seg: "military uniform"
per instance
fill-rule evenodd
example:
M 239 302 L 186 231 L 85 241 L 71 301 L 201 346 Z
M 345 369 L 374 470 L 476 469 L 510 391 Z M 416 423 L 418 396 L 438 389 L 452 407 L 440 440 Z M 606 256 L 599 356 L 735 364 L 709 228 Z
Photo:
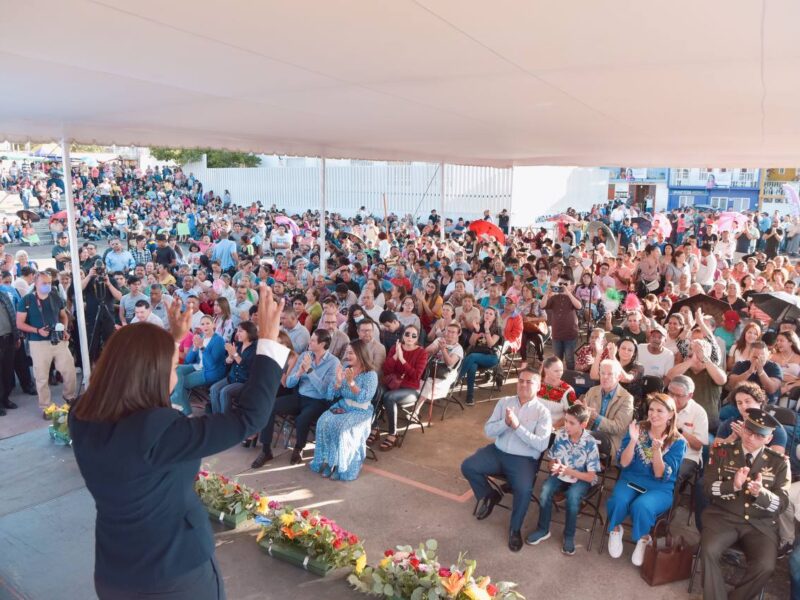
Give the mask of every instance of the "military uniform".
M 747 600 L 757 596 L 770 577 L 775 567 L 778 547 L 777 516 L 787 507 L 790 476 L 788 461 L 786 457 L 764 446 L 749 458 L 741 440 L 716 446 L 711 451 L 709 463 L 705 471 L 705 492 L 711 503 L 703 513 L 703 528 L 701 538 L 701 552 L 704 576 L 704 598 L 714 600 L 732 599 Z M 746 572 L 740 583 L 728 597 L 720 564 L 722 552 L 737 543 L 746 555 Z M 773 417 L 757 409 L 750 409 L 744 426 L 757 433 L 771 434 Z M 749 465 L 750 470 L 741 491 L 734 490 L 734 477 L 739 469 Z M 750 495 L 748 485 L 759 473 L 762 479 L 762 489 L 757 496 Z

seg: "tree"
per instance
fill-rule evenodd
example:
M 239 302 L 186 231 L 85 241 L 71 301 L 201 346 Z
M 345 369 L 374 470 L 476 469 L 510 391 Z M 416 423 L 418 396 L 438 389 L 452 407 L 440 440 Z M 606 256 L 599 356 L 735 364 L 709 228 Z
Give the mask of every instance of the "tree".
M 182 149 L 176 149 L 160 147 L 152 147 L 150 151 L 152 156 L 158 160 L 167 161 L 173 161 L 181 165 L 199 161 L 204 153 L 207 158 L 207 164 L 208 168 L 256 167 L 260 165 L 261 159 L 252 153 L 236 152 L 208 148 Z

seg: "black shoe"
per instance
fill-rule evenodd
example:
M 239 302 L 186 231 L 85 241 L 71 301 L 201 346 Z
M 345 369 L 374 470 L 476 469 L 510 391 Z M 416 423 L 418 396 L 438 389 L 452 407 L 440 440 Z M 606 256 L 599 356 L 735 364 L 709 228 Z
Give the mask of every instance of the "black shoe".
M 8 400 L 4 403 L 3 402 L 3 407 L 7 409 L 17 409 L 18 405 L 12 401 Z
M 294 450 L 291 456 L 290 461 L 290 465 L 294 465 L 302 463 L 302 451 L 296 450 Z
M 465 403 L 466 406 L 474 406 L 475 404 L 475 402 L 474 397 L 470 396 L 467 396 L 464 403 Z
M 36 396 L 38 393 L 35 387 L 36 386 L 30 386 L 32 387 L 23 388 L 23 392 L 28 395 Z
M 273 459 L 272 451 L 266 451 L 262 450 L 257 457 L 251 464 L 251 468 L 256 469 L 260 468 L 267 462 Z
M 0 416 L 6 416 L 6 410 L 4 408 L 0 408 Z
M 521 533 L 519 530 L 510 532 L 508 546 L 511 551 L 516 552 L 520 551 L 523 545 Z
M 486 519 L 492 513 L 494 506 L 502 499 L 496 491 L 492 491 L 490 494 L 482 499 L 476 511 L 476 519 L 481 520 Z

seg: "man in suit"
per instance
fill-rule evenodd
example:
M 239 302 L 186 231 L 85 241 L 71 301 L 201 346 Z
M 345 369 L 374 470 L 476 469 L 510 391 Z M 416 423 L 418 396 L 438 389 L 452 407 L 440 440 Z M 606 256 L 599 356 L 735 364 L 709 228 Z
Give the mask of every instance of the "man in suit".
M 6 409 L 14 409 L 18 406 L 10 400 L 10 395 L 14 385 L 14 372 L 15 352 L 21 342 L 16 324 L 16 312 L 9 296 L 0 290 L 0 416 L 6 416 Z
M 629 425 L 633 418 L 633 397 L 619 383 L 619 377 L 622 371 L 622 367 L 618 361 L 613 359 L 606 359 L 601 362 L 599 369 L 600 385 L 592 387 L 578 403 L 584 404 L 590 411 L 589 428 L 608 435 L 612 446 L 612 456 L 615 456 Z
M 777 517 L 787 507 L 790 482 L 788 459 L 768 447 L 773 432 L 779 424 L 775 418 L 761 409 L 748 409 L 741 437 L 734 442 L 720 444 L 712 449 L 705 475 L 705 493 L 712 503 L 703 512 L 703 526 L 701 538 L 701 554 L 704 576 L 704 598 L 712 600 L 728 598 L 735 600 L 746 600 L 757 595 L 772 575 L 777 558 L 778 540 Z M 721 554 L 736 542 L 741 546 L 746 557 L 745 575 L 734 590 L 728 595 L 720 566 Z

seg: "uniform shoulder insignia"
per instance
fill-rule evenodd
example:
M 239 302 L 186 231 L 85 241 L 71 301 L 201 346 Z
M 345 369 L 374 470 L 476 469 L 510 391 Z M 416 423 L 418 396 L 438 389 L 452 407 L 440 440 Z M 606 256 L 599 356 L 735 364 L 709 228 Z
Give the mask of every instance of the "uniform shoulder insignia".
M 765 446 L 764 449 L 765 456 L 778 457 L 784 457 L 784 454 L 777 451 L 769 447 Z

